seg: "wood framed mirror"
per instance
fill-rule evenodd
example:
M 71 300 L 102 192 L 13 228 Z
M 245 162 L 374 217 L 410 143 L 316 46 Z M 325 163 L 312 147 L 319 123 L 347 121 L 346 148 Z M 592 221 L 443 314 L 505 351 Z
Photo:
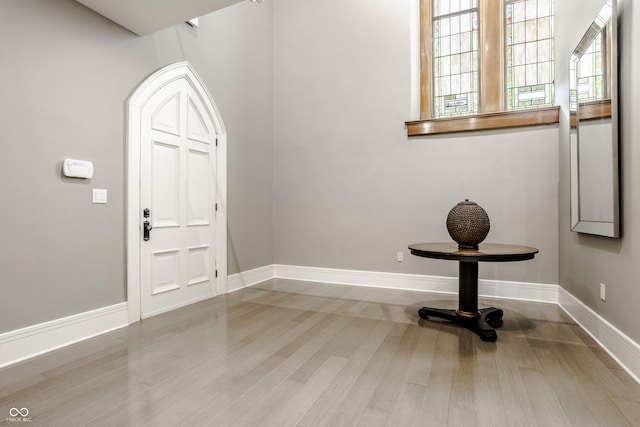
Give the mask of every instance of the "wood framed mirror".
M 607 0 L 573 52 L 569 61 L 570 75 L 570 153 L 571 179 L 571 229 L 576 232 L 599 235 L 616 238 L 620 236 L 620 223 L 618 113 L 617 54 L 617 28 L 616 24 L 617 10 L 616 0 Z

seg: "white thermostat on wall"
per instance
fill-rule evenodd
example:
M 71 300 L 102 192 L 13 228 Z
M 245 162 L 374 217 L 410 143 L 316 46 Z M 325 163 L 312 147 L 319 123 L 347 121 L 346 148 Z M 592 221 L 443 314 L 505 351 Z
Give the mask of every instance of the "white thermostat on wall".
M 88 161 L 71 159 L 65 159 L 63 162 L 63 171 L 64 175 L 68 177 L 83 178 L 93 178 L 93 166 L 92 162 Z

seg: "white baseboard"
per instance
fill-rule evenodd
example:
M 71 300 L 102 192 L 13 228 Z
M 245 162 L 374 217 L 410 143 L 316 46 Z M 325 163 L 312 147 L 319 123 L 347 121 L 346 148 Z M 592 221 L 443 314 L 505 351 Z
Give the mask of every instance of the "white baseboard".
M 128 325 L 128 317 L 127 302 L 121 303 L 47 322 L 0 334 L 0 368 L 37 356 L 42 354 Z
M 640 384 L 640 345 L 627 336 L 606 320 L 572 295 L 567 290 L 560 288 L 558 305 L 571 317 L 606 351 Z
M 479 279 L 478 290 L 480 296 L 490 297 L 504 299 L 512 299 L 536 302 L 553 303 L 557 304 L 558 300 L 558 294 L 559 286 L 549 284 L 522 282 L 493 280 Z M 453 280 L 457 283 L 457 277 Z M 459 291 L 456 288 L 456 293 Z
M 227 293 L 236 291 L 256 284 L 273 278 L 275 277 L 274 270 L 274 265 L 268 265 L 254 269 L 230 275 L 227 278 Z
M 445 293 L 454 294 L 458 292 L 458 279 L 454 277 L 433 276 L 412 274 L 377 272 L 282 265 L 275 265 L 275 277 L 305 281 L 314 281 L 318 282 L 408 290 L 438 293 Z M 557 303 L 558 293 L 558 286 L 546 284 L 491 280 L 480 279 L 478 285 L 478 291 L 480 296 L 552 303 Z

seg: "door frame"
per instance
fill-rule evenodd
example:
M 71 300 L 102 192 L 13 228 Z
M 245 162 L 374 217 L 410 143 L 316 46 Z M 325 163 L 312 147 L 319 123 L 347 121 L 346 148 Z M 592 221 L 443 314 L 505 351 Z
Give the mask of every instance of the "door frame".
M 220 114 L 205 84 L 188 61 L 184 61 L 168 65 L 152 74 L 139 85 L 127 101 L 127 136 L 126 223 L 126 279 L 129 323 L 135 323 L 141 319 L 140 293 L 141 285 L 140 253 L 142 234 L 141 223 L 142 213 L 140 204 L 141 118 L 141 112 L 146 103 L 159 89 L 176 80 L 183 79 L 187 81 L 199 96 L 215 128 L 216 141 L 215 158 L 216 165 L 215 188 L 217 207 L 215 225 L 215 246 L 216 260 L 212 294 L 217 295 L 227 292 L 227 196 L 226 192 L 227 176 L 226 160 L 227 154 L 227 134 Z

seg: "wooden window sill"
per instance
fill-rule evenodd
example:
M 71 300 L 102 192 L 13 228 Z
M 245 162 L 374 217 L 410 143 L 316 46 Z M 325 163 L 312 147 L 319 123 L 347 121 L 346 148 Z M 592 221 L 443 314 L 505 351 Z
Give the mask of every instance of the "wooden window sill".
M 503 112 L 487 113 L 468 116 L 463 116 L 412 121 L 405 122 L 407 129 L 408 137 L 485 130 L 544 125 L 559 124 L 559 106 L 554 106 L 539 109 Z

